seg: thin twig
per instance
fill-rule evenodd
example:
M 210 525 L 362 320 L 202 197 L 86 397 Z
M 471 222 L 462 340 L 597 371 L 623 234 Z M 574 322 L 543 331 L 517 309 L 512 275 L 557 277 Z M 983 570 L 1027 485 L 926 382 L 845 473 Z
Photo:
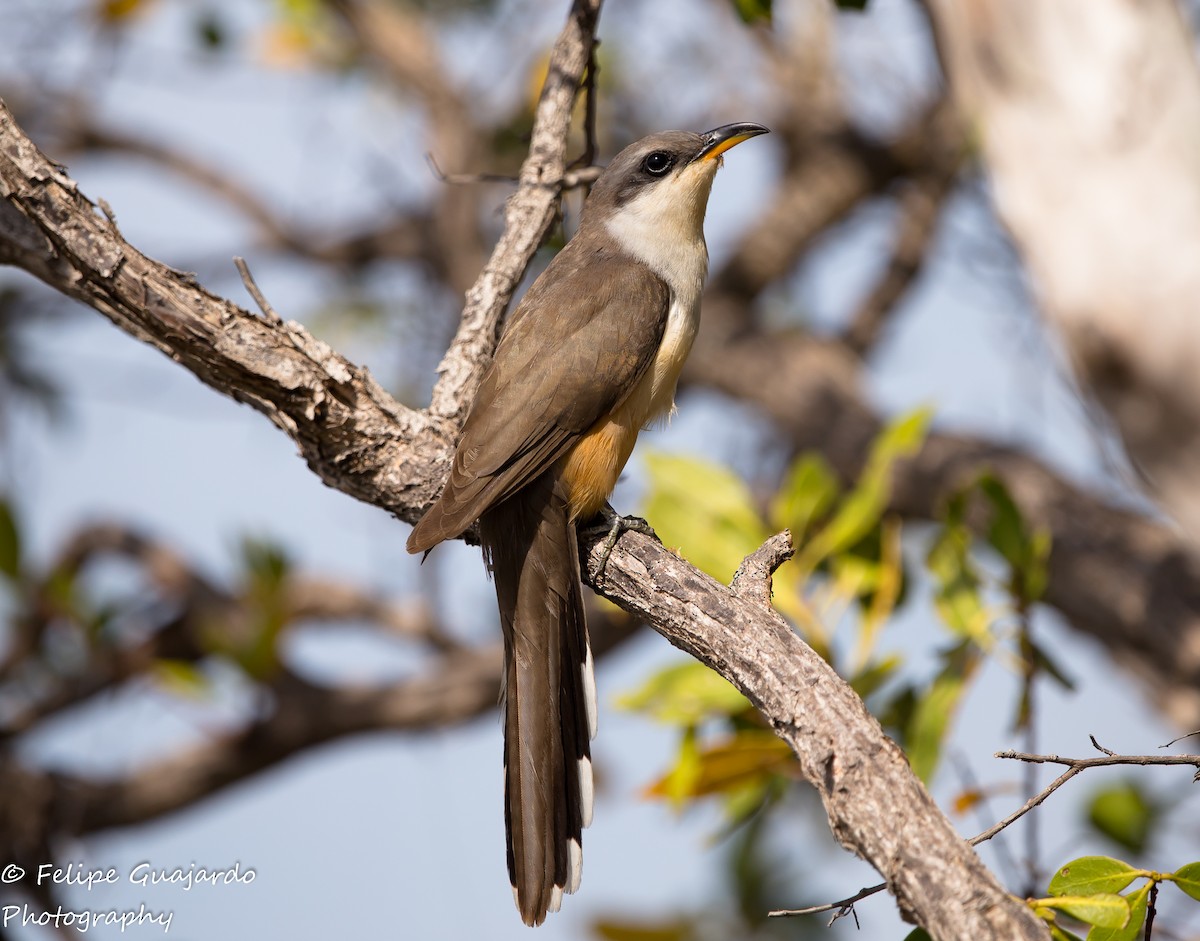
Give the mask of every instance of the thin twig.
M 1116 752 L 1113 751 L 1099 744 L 1099 743 L 1094 735 L 1089 734 L 1089 739 L 1092 745 L 1099 751 L 1109 756 L 1116 756 Z
M 444 172 L 432 154 L 426 153 L 426 161 L 437 181 L 451 185 L 469 185 L 489 183 L 503 183 L 516 186 L 520 181 L 518 177 L 510 175 L 484 173 L 462 174 L 452 174 Z M 557 186 L 560 192 L 593 184 L 603 171 L 603 167 L 591 165 L 590 160 L 588 164 L 582 165 L 563 174 Z
M 584 130 L 585 134 L 585 147 L 581 156 L 568 165 L 568 170 L 592 165 L 595 161 L 598 151 L 596 126 L 597 120 L 597 76 L 598 68 L 596 51 L 599 45 L 598 39 L 590 46 L 584 86 L 585 104 Z
M 996 758 L 1019 760 L 1037 764 L 1064 764 L 1068 768 L 1048 786 L 1003 820 L 967 841 L 972 847 L 989 840 L 1041 803 L 1068 781 L 1088 768 L 1121 765 L 1189 765 L 1200 769 L 1200 755 L 1156 756 L 1128 756 L 1107 754 L 1103 757 L 1083 759 L 1065 758 L 1055 755 L 1038 755 L 1012 751 L 995 753 Z M 813 914 L 836 909 L 846 915 L 856 902 L 886 889 L 886 883 L 881 883 L 846 899 L 804 909 L 771 911 L 769 917 Z M 1107 751 L 1093 740 L 1098 748 Z M 1195 780 L 1200 780 L 1199 769 Z M 1148 913 L 1148 924 L 1153 918 Z
M 1151 880 L 1148 896 L 1144 935 L 1144 941 L 1151 941 L 1153 924 L 1155 919 L 1156 911 L 1156 903 L 1158 891 L 1158 880 Z
M 965 790 L 978 794 L 978 798 L 972 801 L 972 808 L 980 822 L 985 822 L 994 818 L 988 793 L 976 779 L 968 762 L 958 755 L 954 763 Z M 1019 865 L 1009 845 L 1004 839 L 999 839 L 993 846 L 999 866 L 1010 876 L 1013 883 L 1019 880 Z
M 1019 621 L 1019 647 L 1021 659 L 1021 701 L 1018 726 L 1024 733 L 1024 743 L 1028 752 L 1032 753 L 1037 750 L 1036 698 L 1036 682 L 1039 671 L 1038 660 L 1032 636 L 1032 623 L 1027 602 L 1024 597 L 1018 597 L 1017 610 Z M 1023 894 L 1027 896 L 1034 895 L 1041 880 L 1039 867 L 1040 847 L 1039 818 L 1033 817 L 1025 829 L 1025 862 L 1027 881 Z M 1038 793 L 1038 765 L 1029 763 L 1025 769 L 1023 793 L 1027 801 Z
M 267 300 L 255 281 L 243 257 L 238 256 L 233 259 L 248 292 L 257 304 L 267 321 L 273 323 L 280 324 L 284 321 Z
M 1057 764 L 1067 766 L 1067 770 L 1046 788 L 1029 800 L 1019 809 L 995 825 L 969 841 L 973 845 L 986 841 L 1040 804 L 1056 790 L 1076 775 L 1089 768 L 1122 765 L 1189 765 L 1200 768 L 1200 755 L 1160 756 L 1127 756 L 1106 754 L 1102 757 L 1083 759 L 1063 758 L 1056 755 L 1037 755 L 1012 751 L 996 752 L 996 758 L 1017 760 L 1038 764 Z
M 459 173 L 453 174 L 443 171 L 432 153 L 426 153 L 425 158 L 427 164 L 437 180 L 442 183 L 454 185 L 468 185 L 484 183 L 505 183 L 514 185 L 519 182 L 516 176 L 505 174 L 477 173 L 463 174 Z
M 1032 797 L 1020 808 L 993 826 L 967 841 L 972 845 L 977 845 L 990 839 L 1041 803 L 1060 787 L 1083 770 L 1082 768 L 1070 768 L 1038 794 Z M 1008 757 L 1003 754 L 996 757 Z
M 802 909 L 788 910 L 776 910 L 768 913 L 768 917 L 780 917 L 813 914 L 836 910 L 839 912 L 839 918 L 849 913 L 855 903 L 880 892 L 886 889 L 886 882 L 872 887 L 862 889 L 851 897 L 834 902 Z
M 1123 765 L 1149 766 L 1154 765 L 1189 765 L 1200 769 L 1200 755 L 1146 756 L 1138 756 L 1107 754 L 1103 757 L 1081 759 L 1064 757 L 1056 755 L 1040 755 L 1011 751 L 996 752 L 994 757 L 1043 764 L 1057 764 L 1080 770 L 1096 767 Z

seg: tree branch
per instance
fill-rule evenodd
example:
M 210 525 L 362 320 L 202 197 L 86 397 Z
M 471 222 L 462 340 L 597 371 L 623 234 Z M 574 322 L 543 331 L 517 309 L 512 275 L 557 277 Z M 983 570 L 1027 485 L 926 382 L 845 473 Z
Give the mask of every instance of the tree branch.
M 1008 895 L 944 816 L 913 773 L 901 749 L 887 737 L 857 695 L 776 613 L 756 598 L 743 597 L 700 572 L 650 538 L 631 532 L 623 534 L 604 568 L 604 595 L 651 625 L 674 645 L 705 663 L 734 684 L 768 720 L 774 730 L 797 754 L 802 775 L 819 792 L 836 839 L 878 869 L 903 910 L 938 938 L 1046 938 L 1046 929 L 1022 903 Z M 601 574 L 600 535 L 595 536 L 584 559 L 590 584 Z
M 459 329 L 441 363 L 429 410 L 430 414 L 455 426 L 461 423 L 494 351 L 503 315 L 529 263 L 557 217 L 566 163 L 567 136 L 575 98 L 588 63 L 600 12 L 601 0 L 575 0 L 567 24 L 551 52 L 547 78 L 537 106 L 529 153 L 521 167 L 519 188 L 506 204 L 505 229 L 488 262 L 467 295 Z

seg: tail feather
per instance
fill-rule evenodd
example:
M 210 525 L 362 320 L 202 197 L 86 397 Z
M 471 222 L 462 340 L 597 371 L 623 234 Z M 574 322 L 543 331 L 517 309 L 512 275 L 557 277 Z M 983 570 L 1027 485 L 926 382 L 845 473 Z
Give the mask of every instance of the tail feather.
M 577 543 L 566 500 L 553 473 L 547 473 L 509 500 L 488 511 L 480 520 L 481 539 L 496 585 L 506 650 L 505 703 L 505 816 L 508 841 L 508 868 L 518 908 L 526 924 L 537 925 L 561 904 L 562 895 L 577 890 L 580 881 L 582 829 L 590 822 L 592 797 L 590 741 L 595 722 L 595 696 L 579 572 Z

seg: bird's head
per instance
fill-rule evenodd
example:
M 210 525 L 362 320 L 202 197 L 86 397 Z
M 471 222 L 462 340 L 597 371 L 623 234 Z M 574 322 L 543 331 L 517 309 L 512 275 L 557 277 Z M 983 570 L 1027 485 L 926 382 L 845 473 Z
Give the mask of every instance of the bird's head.
M 744 140 L 769 132 L 765 127 L 747 122 L 722 126 L 702 134 L 680 131 L 667 131 L 648 136 L 626 147 L 616 156 L 597 181 L 582 211 L 581 226 L 603 224 L 625 247 L 657 268 L 652 259 L 673 246 L 697 245 L 703 251 L 703 222 L 712 183 L 726 151 Z

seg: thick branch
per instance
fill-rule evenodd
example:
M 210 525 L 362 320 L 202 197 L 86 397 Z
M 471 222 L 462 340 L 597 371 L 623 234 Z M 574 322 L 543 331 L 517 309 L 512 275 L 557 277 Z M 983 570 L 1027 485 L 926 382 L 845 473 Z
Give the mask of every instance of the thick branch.
M 673 644 L 718 671 L 746 695 L 796 753 L 804 776 L 820 793 L 834 834 L 841 843 L 877 868 L 904 910 L 939 939 L 1046 938 L 1046 929 L 1024 905 L 1007 894 L 941 812 L 911 770 L 901 749 L 889 739 L 852 689 L 773 610 L 716 582 L 647 537 L 627 532 L 606 564 L 603 582 L 606 596 L 634 615 L 649 622 Z M 586 559 L 589 578 L 596 579 L 600 569 L 600 552 L 591 550 Z M 590 548 L 597 550 L 603 539 L 598 536 Z

